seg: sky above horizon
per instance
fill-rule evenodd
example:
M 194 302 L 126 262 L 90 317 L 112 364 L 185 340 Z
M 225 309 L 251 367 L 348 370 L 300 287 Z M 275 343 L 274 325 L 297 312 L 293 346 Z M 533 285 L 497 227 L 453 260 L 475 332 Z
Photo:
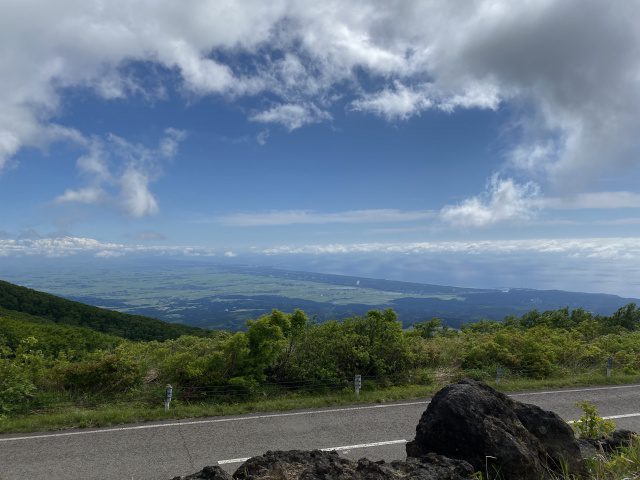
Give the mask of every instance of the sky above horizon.
M 402 279 L 475 286 L 527 286 L 589 290 L 640 296 L 640 45 L 640 1 L 612 2 L 567 0 L 488 1 L 272 1 L 62 1 L 0 0 L 0 269 L 4 259 L 85 256 L 98 260 L 135 255 L 211 256 L 231 261 L 307 267 L 337 273 L 365 273 Z

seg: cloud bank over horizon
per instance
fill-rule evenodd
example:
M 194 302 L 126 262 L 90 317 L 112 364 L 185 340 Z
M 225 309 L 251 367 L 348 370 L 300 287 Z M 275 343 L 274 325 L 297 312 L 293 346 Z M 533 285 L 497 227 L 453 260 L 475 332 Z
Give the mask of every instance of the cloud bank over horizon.
M 65 237 L 47 237 L 43 238 L 0 238 L 0 259 L 9 270 L 19 271 L 25 268 L 25 261 L 43 259 L 48 261 L 38 264 L 55 268 L 55 262 L 77 258 L 84 269 L 98 261 L 103 268 L 114 262 L 125 261 L 129 264 L 138 260 L 164 262 L 171 260 L 198 262 L 272 266 L 280 268 L 448 285 L 497 288 L 508 287 L 554 289 L 608 293 L 632 297 L 637 296 L 640 283 L 640 238 L 551 239 L 399 243 L 288 245 L 234 249 L 189 246 L 130 244 L 103 242 L 89 238 Z M 114 269 L 120 263 L 113 263 Z

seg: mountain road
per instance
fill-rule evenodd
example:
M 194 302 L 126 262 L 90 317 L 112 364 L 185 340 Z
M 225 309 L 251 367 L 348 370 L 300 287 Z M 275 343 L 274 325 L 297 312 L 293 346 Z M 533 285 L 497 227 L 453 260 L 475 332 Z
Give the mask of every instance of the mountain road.
M 175 476 L 192 473 L 207 465 L 219 465 L 232 472 L 248 457 L 261 454 L 268 450 L 309 449 L 337 450 L 340 454 L 353 459 L 362 458 L 392 460 L 405 458 L 405 443 L 413 438 L 418 420 L 428 404 L 428 399 L 392 403 L 232 416 L 150 423 L 95 429 L 81 429 L 41 433 L 0 435 L 0 480 L 124 479 L 131 480 L 155 479 L 168 480 Z M 589 387 L 518 393 L 510 395 L 515 399 L 554 411 L 568 421 L 579 418 L 581 412 L 575 403 L 585 400 L 594 403 L 602 416 L 614 419 L 618 427 L 640 431 L 640 385 Z

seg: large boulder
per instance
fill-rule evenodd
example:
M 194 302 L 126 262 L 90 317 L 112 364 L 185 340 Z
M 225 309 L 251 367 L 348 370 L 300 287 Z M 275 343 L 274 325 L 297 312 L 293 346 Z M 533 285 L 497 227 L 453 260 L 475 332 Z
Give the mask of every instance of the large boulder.
M 581 456 L 580 447 L 570 426 L 554 413 L 543 410 L 536 406 L 520 403 L 480 382 L 466 379 L 441 389 L 434 397 L 417 425 L 415 440 L 407 444 L 407 456 L 412 457 L 421 457 L 430 452 L 453 458 L 466 460 L 476 469 L 493 478 L 497 475 L 507 479 L 538 480 L 551 477 L 553 472 L 559 472 L 564 468 L 576 476 L 584 474 L 584 466 Z
M 364 458 L 356 462 L 339 456 L 336 452 L 326 452 L 317 450 L 309 451 L 291 450 L 293 451 L 270 451 L 261 456 L 253 457 L 238 468 L 232 477 L 237 480 L 414 480 L 469 480 L 473 478 L 474 468 L 464 461 L 450 459 L 433 454 L 428 455 L 420 459 L 412 459 L 387 463 L 383 461 L 374 462 Z

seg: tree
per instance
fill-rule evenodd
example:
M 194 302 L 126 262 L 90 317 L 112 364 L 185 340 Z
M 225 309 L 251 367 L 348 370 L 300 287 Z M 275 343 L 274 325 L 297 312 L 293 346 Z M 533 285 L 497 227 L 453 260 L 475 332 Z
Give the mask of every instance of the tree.
M 436 334 L 438 330 L 442 329 L 443 323 L 442 319 L 436 317 L 424 322 L 418 322 L 414 323 L 413 327 L 416 332 L 423 338 L 433 338 Z

